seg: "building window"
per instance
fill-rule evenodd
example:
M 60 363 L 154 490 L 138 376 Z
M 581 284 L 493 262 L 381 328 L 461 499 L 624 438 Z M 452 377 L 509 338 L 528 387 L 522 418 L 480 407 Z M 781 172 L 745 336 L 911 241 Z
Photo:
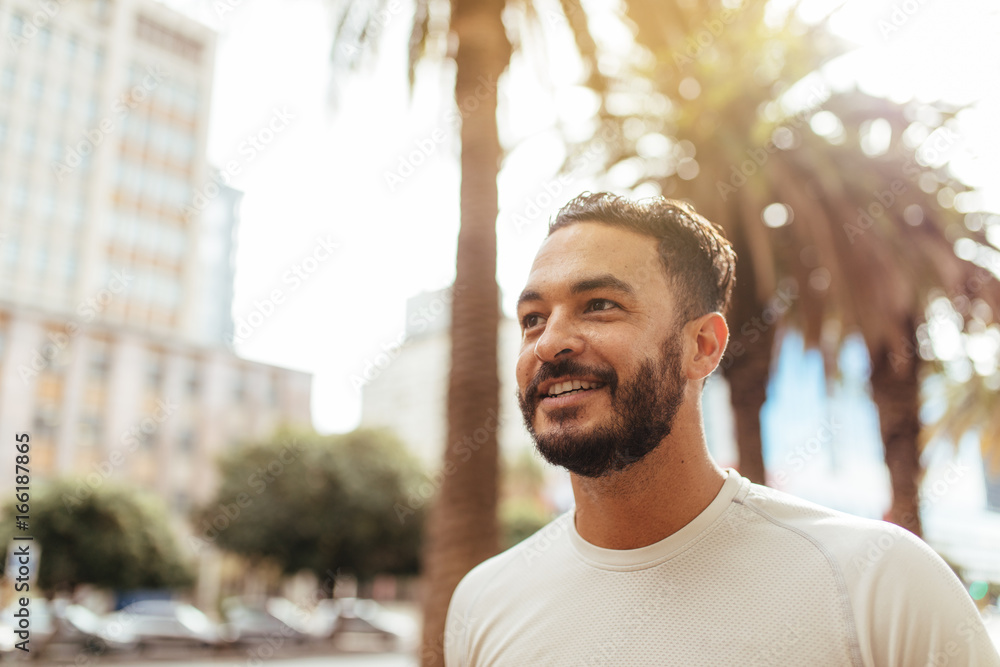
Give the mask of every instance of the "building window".
M 6 254 L 6 261 L 9 266 L 16 267 L 18 263 L 20 247 L 19 240 L 17 237 L 12 236 L 4 242 Z
M 40 275 L 44 274 L 48 265 L 48 252 L 46 247 L 42 246 L 36 250 L 35 266 L 36 272 Z
M 42 403 L 37 409 L 34 420 L 34 430 L 37 435 L 38 440 L 45 442 L 50 442 L 55 439 L 60 422 L 58 414 L 58 408 L 56 404 L 48 403 Z
M 35 149 L 36 141 L 36 135 L 34 130 L 27 130 L 22 136 L 22 147 L 21 145 L 22 153 L 26 156 L 31 156 Z
M 107 381 L 110 368 L 110 352 L 108 342 L 101 340 L 92 340 L 88 366 L 88 377 L 92 382 L 99 383 L 103 383 Z
M 201 391 L 201 375 L 197 360 L 192 360 L 186 380 L 186 389 L 188 396 L 195 397 L 199 395 Z
M 19 183 L 14 187 L 12 200 L 13 202 L 13 207 L 16 213 L 23 214 L 23 211 L 27 203 L 28 193 L 28 187 L 23 183 Z
M 77 260 L 76 256 L 71 254 L 64 263 L 64 275 L 67 283 L 71 283 L 75 280 L 77 271 Z
M 233 398 L 235 402 L 240 403 L 246 400 L 246 382 L 245 371 L 242 369 L 236 369 L 234 374 L 233 389 Z
M 99 415 L 91 412 L 82 417 L 78 423 L 78 434 L 77 432 L 78 443 L 82 446 L 90 447 L 95 446 L 100 442 L 103 436 L 103 421 Z
M 84 206 L 79 202 L 78 202 L 72 206 L 72 213 L 70 219 L 71 225 L 76 226 L 82 224 L 84 218 L 85 210 Z
M 158 352 L 151 352 L 148 358 L 146 370 L 146 384 L 147 388 L 155 392 L 159 390 L 163 382 L 164 374 L 164 358 L 162 353 Z
M 0 90 L 9 95 L 12 93 L 15 81 L 15 72 L 13 63 L 8 63 L 0 72 Z
M 23 29 L 24 25 L 24 20 L 20 15 L 15 15 L 11 17 L 9 33 L 16 36 L 22 36 Z
M 273 375 L 268 377 L 267 388 L 267 393 L 269 404 L 276 407 L 279 403 L 279 394 L 278 390 L 279 378 Z
M 136 27 L 136 34 L 141 39 L 193 62 L 199 62 L 203 46 L 200 42 L 196 41 L 153 20 L 141 15 L 137 20 Z

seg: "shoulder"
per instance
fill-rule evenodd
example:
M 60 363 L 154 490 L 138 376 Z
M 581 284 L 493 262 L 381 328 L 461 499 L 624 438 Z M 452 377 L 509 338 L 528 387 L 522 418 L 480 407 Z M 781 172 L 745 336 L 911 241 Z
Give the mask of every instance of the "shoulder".
M 860 648 L 867 664 L 888 665 L 934 664 L 942 656 L 950 660 L 960 656 L 963 661 L 952 664 L 1000 665 L 976 607 L 956 574 L 928 544 L 908 530 L 887 522 L 858 517 L 824 507 L 779 491 L 751 484 L 749 491 L 737 501 L 775 527 L 810 543 L 825 556 L 847 597 Z
M 886 567 L 903 566 L 931 575 L 954 579 L 955 575 L 939 556 L 922 540 L 909 531 L 889 522 L 855 516 L 819 505 L 777 490 L 751 484 L 747 493 L 736 500 L 779 530 L 807 541 L 824 554 L 842 574 L 846 581 L 860 583 L 865 577 Z

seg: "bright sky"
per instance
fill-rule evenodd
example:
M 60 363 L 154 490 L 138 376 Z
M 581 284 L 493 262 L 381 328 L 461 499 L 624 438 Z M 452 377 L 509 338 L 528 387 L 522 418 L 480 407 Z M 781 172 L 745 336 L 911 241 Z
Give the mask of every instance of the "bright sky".
M 445 287 L 453 280 L 458 211 L 457 145 L 452 139 L 436 142 L 437 130 L 449 131 L 445 116 L 451 108 L 448 71 L 430 65 L 420 71 L 412 100 L 406 90 L 405 51 L 411 10 L 407 4 L 385 24 L 379 63 L 359 76 L 338 76 L 341 103 L 334 113 L 328 102 L 333 18 L 325 0 L 165 0 L 169 4 L 220 29 L 209 145 L 209 159 L 218 166 L 240 157 L 240 143 L 265 127 L 277 108 L 293 113 L 294 121 L 236 175 L 234 185 L 245 192 L 237 258 L 235 319 L 244 319 L 276 288 L 287 297 L 261 326 L 236 347 L 239 354 L 251 359 L 312 372 L 314 425 L 323 432 L 352 430 L 360 419 L 360 394 L 351 386 L 351 377 L 403 332 L 406 299 L 421 291 Z M 990 0 L 852 0 L 834 25 L 863 48 L 834 71 L 844 82 L 857 79 L 864 90 L 901 100 L 946 98 L 958 102 L 981 101 L 962 116 L 962 141 L 955 148 L 955 168 L 965 180 L 985 190 L 984 208 L 1000 211 L 1000 132 L 995 131 L 1000 105 L 1000 13 Z M 555 91 L 517 61 L 508 86 L 500 85 L 510 120 L 503 138 L 514 146 L 502 172 L 498 275 L 507 309 L 520 290 L 550 214 L 589 183 L 558 184 L 554 174 L 564 155 L 552 125 L 556 114 L 581 105 L 581 94 L 570 86 Z M 318 237 L 330 237 L 341 246 L 297 287 L 284 276 L 313 253 Z M 428 156 L 399 187 L 389 188 L 383 175 L 422 145 Z M 544 184 L 563 189 L 554 199 L 545 196 Z M 528 225 L 515 225 L 513 215 L 531 216 Z

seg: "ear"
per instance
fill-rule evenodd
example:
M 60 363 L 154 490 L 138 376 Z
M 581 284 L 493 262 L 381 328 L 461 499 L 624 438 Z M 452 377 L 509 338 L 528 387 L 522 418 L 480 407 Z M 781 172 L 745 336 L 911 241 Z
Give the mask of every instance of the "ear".
M 699 380 L 707 377 L 717 368 L 725 351 L 729 335 L 728 325 L 724 317 L 718 312 L 712 312 L 690 321 L 686 326 L 689 334 L 688 339 L 694 339 L 694 352 L 687 358 L 686 377 L 691 380 Z

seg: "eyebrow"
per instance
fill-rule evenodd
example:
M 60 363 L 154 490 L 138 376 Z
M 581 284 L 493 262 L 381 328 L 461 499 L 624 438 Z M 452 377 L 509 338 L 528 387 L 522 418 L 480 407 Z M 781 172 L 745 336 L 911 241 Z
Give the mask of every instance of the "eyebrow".
M 570 286 L 570 292 L 575 295 L 599 289 L 611 289 L 630 296 L 634 295 L 635 291 L 631 285 L 620 279 L 610 274 L 603 274 L 596 276 L 590 277 L 579 280 Z M 542 296 L 538 291 L 527 289 L 520 294 L 517 304 L 518 308 L 526 302 L 542 300 Z

